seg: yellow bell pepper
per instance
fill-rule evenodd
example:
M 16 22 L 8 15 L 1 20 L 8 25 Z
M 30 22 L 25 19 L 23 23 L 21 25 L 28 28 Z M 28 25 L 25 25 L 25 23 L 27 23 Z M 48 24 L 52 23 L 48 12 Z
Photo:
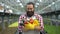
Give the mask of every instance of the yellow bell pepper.
M 32 29 L 34 29 L 34 25 L 28 22 L 28 24 L 25 24 L 25 28 L 28 29 L 34 30 Z
M 40 25 L 38 20 L 35 19 L 33 23 L 35 26 L 39 26 Z
M 27 29 L 34 30 L 35 27 L 40 25 L 38 20 L 35 19 L 32 25 L 29 21 L 28 24 L 25 24 L 25 28 Z

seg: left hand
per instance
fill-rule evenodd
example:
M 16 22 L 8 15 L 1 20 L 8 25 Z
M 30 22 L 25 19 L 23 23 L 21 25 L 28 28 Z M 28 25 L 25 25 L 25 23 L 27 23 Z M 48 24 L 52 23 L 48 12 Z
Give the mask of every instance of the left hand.
M 36 30 L 40 31 L 41 30 L 40 26 L 36 26 L 35 29 Z

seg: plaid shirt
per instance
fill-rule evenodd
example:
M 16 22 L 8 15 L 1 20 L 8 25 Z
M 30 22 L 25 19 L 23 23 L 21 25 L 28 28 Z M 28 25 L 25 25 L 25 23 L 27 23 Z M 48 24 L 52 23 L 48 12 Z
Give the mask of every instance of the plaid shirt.
M 18 28 L 19 32 L 23 32 L 22 31 L 23 26 L 20 26 L 20 23 L 24 23 L 22 21 L 22 19 L 27 20 L 25 19 L 29 17 L 26 16 L 26 14 L 22 15 L 19 17 L 18 25 Z M 44 29 L 43 20 L 42 16 L 37 14 L 34 14 L 35 17 L 40 21 L 40 25 L 41 29 Z

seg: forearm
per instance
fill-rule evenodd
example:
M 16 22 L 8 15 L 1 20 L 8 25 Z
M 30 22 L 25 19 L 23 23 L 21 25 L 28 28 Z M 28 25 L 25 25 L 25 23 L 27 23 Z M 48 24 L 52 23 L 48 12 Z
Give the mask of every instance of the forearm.
M 24 25 L 20 19 L 20 23 L 18 23 L 18 30 L 21 32 L 24 27 Z
M 40 25 L 40 30 L 44 30 L 44 25 L 42 21 Z
M 42 31 L 44 28 L 43 18 L 41 18 L 40 23 L 40 27 Z
M 22 32 L 23 26 L 18 26 L 18 31 L 21 32 Z

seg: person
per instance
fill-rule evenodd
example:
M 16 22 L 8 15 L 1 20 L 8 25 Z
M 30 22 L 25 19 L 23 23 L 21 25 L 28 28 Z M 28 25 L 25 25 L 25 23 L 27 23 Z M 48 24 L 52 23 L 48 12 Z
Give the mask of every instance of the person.
M 35 8 L 35 4 L 33 2 L 29 2 L 28 4 L 27 2 L 26 9 L 26 14 L 20 15 L 18 24 L 18 28 L 19 34 L 23 34 L 21 33 L 28 34 L 38 34 L 38 30 L 39 32 L 44 30 L 44 28 L 43 19 L 41 15 L 37 14 L 34 12 Z M 39 26 L 34 27 L 34 31 L 35 30 L 37 31 L 33 33 L 33 30 L 32 32 L 28 30 L 30 29 L 27 30 L 26 28 L 25 30 L 24 21 L 28 20 L 27 21 L 31 19 L 29 18 L 33 19 L 34 18 L 38 19 L 39 23 L 40 23 Z M 42 34 L 41 32 L 40 34 Z

